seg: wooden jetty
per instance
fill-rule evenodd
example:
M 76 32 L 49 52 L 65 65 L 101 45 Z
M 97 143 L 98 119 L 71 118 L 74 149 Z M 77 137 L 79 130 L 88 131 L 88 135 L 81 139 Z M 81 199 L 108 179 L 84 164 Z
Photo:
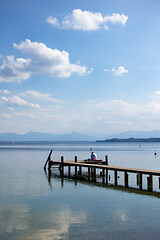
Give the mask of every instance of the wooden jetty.
M 74 167 L 74 177 L 77 177 L 82 175 L 82 169 L 84 168 L 88 170 L 86 173 L 88 177 L 88 180 L 92 179 L 96 179 L 97 175 L 97 170 L 100 170 L 100 175 L 102 178 L 102 182 L 107 185 L 108 185 L 108 181 L 110 180 L 110 176 L 107 171 L 113 171 L 114 173 L 114 185 L 117 186 L 118 184 L 118 172 L 123 172 L 124 178 L 124 185 L 127 189 L 129 186 L 129 173 L 133 173 L 136 174 L 137 178 L 137 186 L 138 184 L 140 190 L 144 190 L 142 189 L 143 183 L 143 175 L 147 175 L 147 190 L 149 191 L 153 191 L 153 176 L 158 176 L 159 180 L 159 189 L 160 187 L 160 171 L 132 168 L 119 167 L 113 166 L 108 165 L 108 156 L 105 156 L 105 161 L 83 161 L 78 161 L 77 157 L 76 155 L 74 161 L 64 161 L 64 157 L 62 155 L 60 161 L 52 161 L 51 158 L 52 150 L 51 150 L 44 166 L 45 171 L 48 163 L 48 170 L 50 171 L 52 167 L 58 167 L 62 176 L 64 175 L 64 170 L 67 166 L 68 170 L 68 177 L 71 177 L 71 167 Z

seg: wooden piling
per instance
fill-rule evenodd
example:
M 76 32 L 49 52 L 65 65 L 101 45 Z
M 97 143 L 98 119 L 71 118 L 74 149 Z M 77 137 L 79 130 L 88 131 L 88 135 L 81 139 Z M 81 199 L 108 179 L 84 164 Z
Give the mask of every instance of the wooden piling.
M 68 166 L 68 177 L 72 176 L 71 175 L 71 166 Z
M 105 181 L 105 169 L 102 169 L 102 182 L 104 185 Z
M 108 170 L 106 168 L 106 185 L 108 185 Z
M 149 177 L 147 177 L 147 187 L 148 191 L 152 191 L 153 189 L 153 180 L 152 175 L 151 173 Z
M 62 155 L 61 158 L 61 173 L 63 177 L 64 173 L 64 164 L 63 166 L 64 161 L 64 157 Z
M 136 175 L 137 179 L 137 186 L 139 186 L 139 174 Z
M 124 175 L 124 184 L 127 189 L 128 187 L 128 174 L 125 170 Z
M 82 168 L 83 167 L 79 166 L 79 175 L 82 175 Z
M 115 186 L 117 186 L 117 170 L 115 170 L 114 173 Z
M 77 177 L 77 166 L 75 166 L 75 177 Z M 77 162 L 77 156 L 75 156 L 75 162 Z
M 108 156 L 106 154 L 105 159 L 106 165 L 108 165 Z
M 140 172 L 139 177 L 139 187 L 141 191 L 142 189 L 142 174 Z

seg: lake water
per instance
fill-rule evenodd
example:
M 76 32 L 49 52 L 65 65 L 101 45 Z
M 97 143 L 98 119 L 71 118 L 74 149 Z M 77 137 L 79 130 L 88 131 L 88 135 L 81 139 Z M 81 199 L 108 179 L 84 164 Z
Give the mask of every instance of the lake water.
M 90 146 L 97 154 L 99 159 L 104 159 L 107 154 L 109 157 L 109 165 L 116 166 L 149 169 L 160 170 L 160 143 L 64 143 L 34 144 L 0 144 L 0 240 L 7 240 L 73 240 L 90 239 L 95 240 L 116 239 L 159 239 L 160 233 L 160 194 L 158 182 L 158 178 L 154 178 L 154 189 L 158 194 L 147 195 L 137 191 L 128 191 L 124 189 L 90 183 L 64 178 L 58 177 L 58 170 L 54 169 L 50 181 L 48 181 L 48 175 L 43 171 L 43 167 L 46 160 L 51 149 L 53 149 L 52 159 L 59 160 L 61 156 L 65 156 L 65 160 L 74 160 L 75 155 L 81 160 L 90 157 Z M 136 187 L 134 176 L 130 176 L 130 183 L 131 187 Z M 156 149 L 157 157 L 153 156 Z M 121 175 L 118 183 L 121 183 Z M 111 175 L 111 184 L 112 182 L 112 172 Z

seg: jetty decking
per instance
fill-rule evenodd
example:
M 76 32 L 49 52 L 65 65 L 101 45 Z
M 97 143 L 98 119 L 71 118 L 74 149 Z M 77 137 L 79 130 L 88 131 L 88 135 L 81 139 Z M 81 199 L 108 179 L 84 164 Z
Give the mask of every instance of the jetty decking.
M 52 149 L 51 151 L 46 162 L 44 166 L 44 170 L 46 170 L 47 163 L 49 172 L 53 166 L 54 168 L 56 165 L 59 169 L 62 175 L 64 175 L 64 168 L 67 167 L 68 169 L 68 177 L 72 176 L 71 175 L 71 167 L 74 167 L 74 176 L 76 177 L 82 175 L 82 170 L 83 168 L 87 169 L 88 180 L 90 180 L 90 178 L 95 179 L 97 175 L 96 170 L 101 170 L 100 174 L 102 178 L 102 182 L 105 184 L 108 184 L 108 180 L 110 179 L 110 174 L 109 176 L 108 171 L 113 171 L 114 173 L 114 185 L 117 186 L 118 182 L 118 172 L 123 172 L 124 176 L 124 186 L 127 187 L 129 186 L 129 173 L 133 173 L 137 175 L 137 186 L 138 184 L 140 190 L 142 190 L 142 187 L 143 175 L 147 175 L 147 190 L 152 192 L 153 188 L 153 176 L 158 176 L 159 178 L 159 189 L 160 187 L 160 171 L 154 170 L 141 169 L 133 168 L 129 168 L 114 166 L 109 166 L 108 163 L 108 156 L 105 156 L 105 161 L 93 161 L 95 162 L 89 161 L 85 162 L 84 160 L 82 161 L 78 161 L 76 155 L 74 161 L 64 161 L 64 157 L 62 155 L 60 161 L 52 161 L 51 159 Z

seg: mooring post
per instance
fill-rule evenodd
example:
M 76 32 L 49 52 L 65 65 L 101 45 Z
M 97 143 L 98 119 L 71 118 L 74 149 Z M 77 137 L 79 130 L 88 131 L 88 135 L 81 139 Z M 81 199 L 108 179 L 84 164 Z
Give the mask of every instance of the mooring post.
M 141 191 L 142 189 L 142 173 L 140 173 L 139 176 L 139 187 Z
M 106 154 L 105 159 L 106 165 L 108 165 L 108 156 Z
M 114 173 L 115 181 L 115 186 L 117 186 L 117 170 L 115 170 L 115 175 Z
M 75 177 L 77 177 L 77 166 L 75 166 Z M 75 163 L 77 163 L 77 156 L 75 156 Z
M 102 172 L 102 182 L 104 185 L 105 181 L 105 169 L 103 167 Z
M 106 185 L 108 185 L 108 169 L 106 169 Z
M 125 187 L 128 188 L 128 173 L 126 172 L 124 172 L 124 179 Z
M 70 177 L 71 173 L 71 169 L 69 168 L 71 168 L 69 164 L 68 169 L 68 177 Z
M 63 177 L 64 173 L 64 164 L 63 166 L 64 161 L 64 157 L 62 155 L 61 158 L 61 173 Z
M 137 186 L 139 186 L 139 174 L 137 174 Z
M 82 175 L 82 168 L 83 167 L 79 166 L 79 175 Z
M 149 177 L 147 177 L 148 186 L 146 187 L 148 187 L 148 191 L 152 191 L 153 189 L 153 180 L 152 175 L 151 173 Z

